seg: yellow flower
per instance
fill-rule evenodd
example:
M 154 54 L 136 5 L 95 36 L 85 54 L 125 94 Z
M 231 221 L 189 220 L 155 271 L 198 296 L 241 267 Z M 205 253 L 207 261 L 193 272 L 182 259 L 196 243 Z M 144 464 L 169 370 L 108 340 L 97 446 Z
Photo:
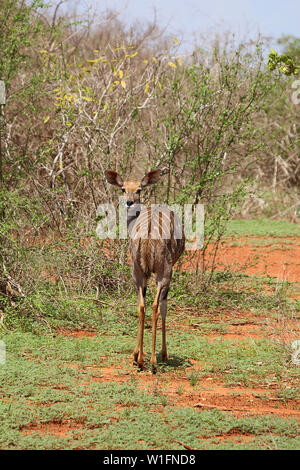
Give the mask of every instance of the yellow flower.
M 88 59 L 87 62 L 92 63 L 93 63 L 97 64 L 100 60 L 100 58 L 98 59 Z
M 132 54 L 127 54 L 126 53 L 125 58 L 131 58 L 135 57 L 138 53 L 137 51 Z

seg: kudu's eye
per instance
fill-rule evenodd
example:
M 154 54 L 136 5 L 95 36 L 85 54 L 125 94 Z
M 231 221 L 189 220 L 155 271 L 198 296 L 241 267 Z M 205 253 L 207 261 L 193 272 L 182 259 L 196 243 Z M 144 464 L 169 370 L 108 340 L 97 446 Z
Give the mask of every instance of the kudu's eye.
M 141 193 L 141 189 L 137 189 L 139 190 L 136 190 L 136 194 L 140 194 Z
M 126 191 L 125 188 L 121 188 L 123 193 L 127 192 Z

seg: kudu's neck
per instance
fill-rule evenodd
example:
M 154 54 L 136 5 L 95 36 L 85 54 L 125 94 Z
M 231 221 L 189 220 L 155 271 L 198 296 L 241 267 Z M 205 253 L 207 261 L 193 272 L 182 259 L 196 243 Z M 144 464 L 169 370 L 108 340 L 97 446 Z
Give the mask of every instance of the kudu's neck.
M 140 204 L 136 204 L 132 207 L 129 207 L 127 210 L 127 225 L 129 236 L 130 234 L 132 229 L 135 223 L 135 222 L 140 214 L 142 207 L 143 206 L 139 203 Z

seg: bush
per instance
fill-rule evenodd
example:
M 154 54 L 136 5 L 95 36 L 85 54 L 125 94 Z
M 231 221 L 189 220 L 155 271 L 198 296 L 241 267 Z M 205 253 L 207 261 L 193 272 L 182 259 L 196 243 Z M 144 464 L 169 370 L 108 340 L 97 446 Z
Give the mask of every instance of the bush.
M 118 240 L 113 258 L 103 243 L 98 244 L 95 238 L 96 208 L 101 203 L 115 200 L 117 193 L 106 184 L 103 173 L 106 168 L 116 169 L 124 176 L 142 176 L 147 169 L 160 167 L 165 176 L 155 191 L 151 190 L 145 195 L 146 202 L 205 204 L 205 245 L 195 265 L 197 272 L 213 272 L 214 266 L 207 261 L 207 246 L 212 242 L 217 250 L 228 220 L 242 211 L 254 210 L 248 203 L 250 193 L 258 201 L 257 180 L 273 192 L 283 183 L 290 189 L 298 184 L 299 173 L 291 156 L 299 144 L 296 127 L 293 134 L 287 129 L 296 123 L 286 119 L 292 108 L 285 95 L 291 82 L 266 68 L 261 41 L 244 43 L 237 47 L 227 41 L 204 51 L 196 48 L 192 56 L 180 57 L 178 42 L 165 37 L 154 24 L 128 33 L 113 13 L 107 13 L 105 22 L 99 27 L 60 14 L 57 8 L 51 18 L 46 4 L 36 0 L 29 2 L 2 0 L 0 4 L 0 31 L 1 37 L 0 76 L 7 84 L 7 102 L 2 137 L 1 189 L 0 196 L 1 214 L 0 227 L 3 306 L 6 301 L 8 285 L 15 290 L 36 313 L 39 309 L 31 298 L 44 291 L 42 271 L 54 276 L 57 296 L 62 289 L 69 295 L 94 295 L 97 291 L 120 294 L 129 287 L 128 269 L 122 267 L 127 259 L 127 244 Z M 288 132 L 290 141 L 278 155 Z M 210 282 L 212 276 L 205 276 L 206 282 Z

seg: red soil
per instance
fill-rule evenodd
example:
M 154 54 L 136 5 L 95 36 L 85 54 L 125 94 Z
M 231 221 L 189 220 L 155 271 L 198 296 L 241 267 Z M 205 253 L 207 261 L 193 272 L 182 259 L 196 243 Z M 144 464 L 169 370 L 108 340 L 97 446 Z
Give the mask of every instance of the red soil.
M 83 426 L 78 423 L 74 422 L 65 420 L 64 422 L 58 423 L 52 422 L 36 424 L 32 424 L 27 426 L 22 429 L 22 433 L 25 435 L 32 434 L 32 432 L 36 431 L 42 434 L 48 434 L 63 437 L 70 437 L 70 433 L 74 430 L 81 429 Z
M 275 242 L 275 248 L 271 237 L 269 237 L 270 243 L 264 246 L 257 246 L 249 244 L 249 237 L 246 237 L 244 246 L 234 246 L 233 240 L 228 240 L 219 247 L 216 258 L 216 269 L 221 271 L 228 270 L 236 272 L 243 272 L 249 275 L 268 276 L 275 277 L 281 280 L 286 280 L 294 282 L 300 282 L 300 236 L 289 240 L 293 242 L 288 244 Z M 211 244 L 208 248 L 209 265 L 213 262 L 214 248 Z M 191 262 L 191 266 L 195 266 L 199 254 L 195 254 L 194 258 Z M 241 238 L 238 242 L 241 243 Z M 184 263 L 184 267 L 187 267 Z

